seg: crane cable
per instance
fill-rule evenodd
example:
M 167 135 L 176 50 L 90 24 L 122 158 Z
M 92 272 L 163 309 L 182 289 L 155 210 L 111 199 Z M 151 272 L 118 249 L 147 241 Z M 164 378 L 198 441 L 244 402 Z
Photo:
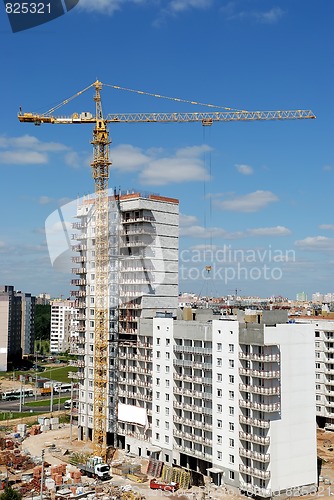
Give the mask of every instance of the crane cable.
M 150 97 L 160 98 L 177 102 L 187 103 L 188 104 L 204 106 L 217 109 L 223 109 L 228 111 L 232 111 L 247 112 L 246 110 L 241 110 L 239 109 L 222 106 L 194 101 L 180 98 L 161 95 L 160 94 L 150 93 L 145 91 L 132 89 L 124 87 L 114 85 L 110 84 L 102 84 L 105 86 L 110 87 L 117 90 L 121 90 L 138 94 L 143 95 L 152 96 Z

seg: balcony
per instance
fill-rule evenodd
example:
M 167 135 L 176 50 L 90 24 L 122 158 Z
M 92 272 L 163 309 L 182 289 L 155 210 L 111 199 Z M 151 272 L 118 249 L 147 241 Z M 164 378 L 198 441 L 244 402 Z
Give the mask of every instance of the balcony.
M 86 295 L 86 291 L 84 290 L 75 290 L 70 292 L 71 296 L 76 297 L 85 297 Z
M 179 409 L 196 412 L 196 413 L 208 415 L 212 416 L 212 408 L 205 407 L 194 405 L 186 404 L 181 402 L 175 401 L 173 403 L 173 407 Z
M 80 222 L 74 222 L 72 223 L 72 227 L 73 229 L 77 229 L 81 230 L 86 228 L 86 225 L 85 225 Z
M 147 222 L 153 222 L 155 221 L 154 217 L 150 216 L 139 216 L 141 217 L 122 219 L 122 224 L 128 224 L 133 223 L 149 221 Z
M 257 354 L 253 354 L 241 352 L 239 352 L 239 359 L 252 361 L 267 362 L 271 362 L 269 363 L 275 362 L 279 362 L 280 360 L 280 355 L 278 354 L 262 354 L 264 355 Z
M 239 422 L 242 424 L 250 425 L 261 428 L 265 428 L 266 429 L 270 427 L 270 421 L 263 420 L 250 418 L 251 417 L 245 417 L 241 415 L 239 417 Z
M 275 412 L 280 411 L 280 403 L 267 404 L 263 404 L 250 401 L 240 400 L 239 401 L 239 406 L 241 407 L 248 408 L 253 410 L 257 410 L 263 412 Z
M 255 434 L 246 433 L 242 431 L 239 431 L 239 438 L 242 440 L 258 444 L 265 446 L 270 444 L 270 439 L 269 435 L 268 437 L 259 436 Z
M 72 274 L 86 274 L 87 271 L 86 268 L 72 268 L 71 270 Z
M 210 363 L 201 363 L 195 362 L 191 360 L 188 360 L 174 359 L 173 362 L 174 365 L 184 367 L 190 367 L 194 369 L 212 369 L 212 364 Z
M 265 463 L 270 462 L 270 454 L 265 454 L 253 451 L 240 447 L 239 450 L 239 455 L 243 457 L 249 458 L 255 460 Z
M 75 245 L 71 247 L 72 251 L 79 252 L 88 250 L 87 249 L 87 245 L 82 245 L 82 244 L 80 245 Z
M 83 263 L 87 261 L 87 258 L 84 256 L 75 256 L 71 258 L 71 261 L 74 263 Z
M 71 282 L 72 285 L 79 286 L 86 286 L 87 282 L 85 279 L 72 279 Z
M 239 466 L 239 471 L 242 473 L 256 477 L 263 479 L 270 479 L 270 471 L 264 471 L 256 468 L 244 466 L 245 465 L 241 464 Z
M 280 393 L 280 387 L 266 387 L 247 385 L 243 384 L 239 384 L 239 387 L 240 391 L 248 392 L 257 394 L 266 395 L 279 395 Z
M 239 373 L 240 375 L 257 377 L 260 378 L 267 378 L 265 379 L 272 378 L 279 378 L 280 376 L 280 371 L 276 370 L 275 371 L 259 370 L 249 369 L 243 368 L 239 368 Z
M 212 354 L 212 348 L 207 348 L 192 346 L 185 346 L 175 345 L 173 351 L 174 349 L 174 352 L 196 353 L 201 354 Z

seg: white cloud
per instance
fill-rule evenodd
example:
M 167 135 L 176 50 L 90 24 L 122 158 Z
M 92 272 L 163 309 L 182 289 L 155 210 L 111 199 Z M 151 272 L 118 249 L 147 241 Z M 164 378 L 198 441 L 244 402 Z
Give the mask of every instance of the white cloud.
M 10 149 L 32 150 L 42 152 L 57 152 L 64 151 L 69 149 L 68 147 L 60 143 L 52 142 L 41 142 L 38 138 L 26 134 L 26 135 L 15 137 L 0 136 L 0 148 Z
M 269 227 L 257 228 L 250 229 L 246 231 L 246 234 L 250 236 L 286 236 L 290 234 L 291 234 L 291 230 L 283 226 L 277 226 L 273 227 Z
M 278 201 L 278 197 L 270 191 L 265 191 L 259 190 L 254 192 L 239 196 L 233 196 L 229 199 L 225 200 L 214 200 L 215 206 L 223 210 L 239 212 L 255 212 L 261 209 L 266 207 L 270 203 Z
M 59 198 L 60 199 L 50 197 L 45 195 L 41 195 L 37 200 L 39 204 L 44 205 L 50 204 L 53 203 L 57 204 L 58 206 L 62 206 L 72 201 L 70 198 L 65 197 Z
M 156 148 L 151 148 L 146 151 L 128 144 L 123 144 L 113 149 L 112 156 L 112 168 L 120 173 L 133 172 L 138 172 L 140 182 L 144 185 L 165 185 L 170 183 L 174 183 L 208 180 L 209 176 L 204 164 L 203 153 L 211 149 L 206 145 L 181 148 L 175 152 L 173 156 L 165 156 L 163 150 Z
M 48 158 L 46 154 L 35 151 L 30 151 L 20 150 L 18 151 L 8 151 L 0 152 L 0 164 L 14 164 L 18 165 L 31 164 L 45 164 L 48 162 Z
M 318 251 L 334 251 L 334 238 L 330 238 L 322 236 L 315 236 L 313 237 L 306 237 L 304 240 L 296 240 L 295 245 L 303 250 Z
M 253 19 L 257 22 L 265 24 L 273 24 L 277 22 L 284 16 L 285 12 L 279 7 L 272 7 L 271 9 L 264 11 L 246 10 L 242 10 L 245 4 L 237 1 L 230 1 L 223 6 L 220 10 L 225 17 L 229 20 L 236 20 Z
M 212 0 L 171 0 L 168 5 L 167 9 L 171 12 L 176 13 L 185 11 L 192 8 L 195 9 L 206 9 L 210 8 L 213 4 Z
M 318 228 L 325 230 L 334 230 L 334 225 L 332 224 L 322 224 L 318 226 L 320 227 Z
M 150 154 L 143 153 L 141 149 L 128 144 L 124 144 L 113 148 L 111 158 L 112 164 L 112 168 L 121 172 L 121 173 L 137 171 L 144 165 L 148 163 L 151 158 Z M 151 154 L 154 155 L 154 151 L 151 151 Z
M 333 167 L 331 165 L 327 164 L 328 165 L 324 165 L 323 170 L 327 172 L 329 172 L 333 170 Z
M 253 169 L 251 166 L 244 164 L 236 164 L 235 166 L 238 172 L 244 175 L 249 175 L 253 174 Z
M 78 5 L 80 8 L 89 12 L 97 12 L 106 15 L 106 14 L 111 15 L 118 11 L 127 4 L 145 5 L 151 3 L 150 0 L 80 0 L 80 2 Z

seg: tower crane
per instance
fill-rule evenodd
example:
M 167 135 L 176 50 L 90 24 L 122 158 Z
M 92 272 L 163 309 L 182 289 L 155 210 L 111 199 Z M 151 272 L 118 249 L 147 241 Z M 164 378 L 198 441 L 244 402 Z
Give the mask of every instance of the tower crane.
M 204 105 L 221 110 L 205 112 L 180 112 L 109 114 L 104 117 L 102 111 L 101 94 L 102 86 L 108 86 L 118 89 L 164 98 L 164 96 L 128 89 L 123 89 L 113 85 L 103 84 L 98 80 L 43 114 L 33 113 L 23 113 L 21 109 L 18 118 L 21 123 L 32 123 L 36 125 L 47 124 L 90 124 L 94 125 L 92 144 L 93 148 L 92 174 L 95 185 L 95 267 L 95 315 L 94 338 L 94 432 L 93 436 L 94 452 L 105 459 L 107 450 L 107 404 L 109 329 L 108 304 L 108 188 L 109 168 L 111 164 L 109 160 L 109 148 L 110 142 L 107 124 L 126 123 L 172 123 L 199 122 L 204 126 L 210 126 L 215 122 L 306 119 L 314 119 L 315 116 L 311 110 L 257 111 L 234 110 L 208 104 Z M 75 113 L 70 116 L 64 117 L 53 115 L 58 109 L 91 88 L 95 88 L 95 115 L 88 113 Z M 166 97 L 177 102 L 186 102 L 192 104 L 203 104 L 181 99 Z M 117 415 L 114 414 L 114 441 L 116 436 Z

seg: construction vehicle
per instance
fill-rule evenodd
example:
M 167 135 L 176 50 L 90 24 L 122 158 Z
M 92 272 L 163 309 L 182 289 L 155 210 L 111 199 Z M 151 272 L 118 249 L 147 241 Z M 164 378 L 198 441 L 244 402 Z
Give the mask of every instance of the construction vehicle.
M 98 479 L 107 480 L 111 478 L 110 473 L 110 467 L 108 464 L 104 463 L 102 457 L 95 456 L 89 458 L 85 464 L 77 464 L 77 466 L 82 473 L 84 475 Z
M 21 109 L 18 118 L 20 122 L 38 125 L 45 124 L 94 124 L 92 145 L 93 149 L 92 174 L 95 184 L 95 297 L 94 354 L 94 425 L 93 439 L 94 451 L 99 456 L 106 457 L 107 449 L 107 434 L 108 430 L 113 433 L 114 446 L 117 447 L 117 421 L 118 417 L 117 408 L 117 377 L 111 381 L 114 387 L 114 393 L 108 409 L 105 403 L 108 399 L 107 390 L 108 384 L 109 352 L 113 353 L 115 363 L 113 373 L 117 373 L 118 329 L 115 328 L 111 336 L 109 331 L 108 272 L 109 257 L 108 252 L 108 188 L 109 168 L 111 164 L 109 160 L 109 147 L 110 143 L 107 123 L 176 123 L 197 122 L 205 126 L 210 126 L 215 122 L 306 119 L 314 119 L 315 116 L 311 110 L 251 111 L 239 110 L 177 98 L 173 98 L 102 83 L 98 80 L 84 89 L 50 109 L 45 113 L 23 113 Z M 122 113 L 103 116 L 101 98 L 100 93 L 103 85 L 119 90 L 123 90 L 184 103 L 199 105 L 217 109 L 212 112 L 178 113 Z M 95 115 L 89 112 L 75 113 L 67 117 L 56 117 L 53 113 L 61 107 L 91 88 L 95 88 Z
M 152 489 L 156 489 L 165 491 L 169 491 L 174 492 L 179 489 L 179 484 L 174 482 L 172 482 L 168 483 L 161 480 L 153 479 L 151 479 L 150 484 L 150 488 Z

